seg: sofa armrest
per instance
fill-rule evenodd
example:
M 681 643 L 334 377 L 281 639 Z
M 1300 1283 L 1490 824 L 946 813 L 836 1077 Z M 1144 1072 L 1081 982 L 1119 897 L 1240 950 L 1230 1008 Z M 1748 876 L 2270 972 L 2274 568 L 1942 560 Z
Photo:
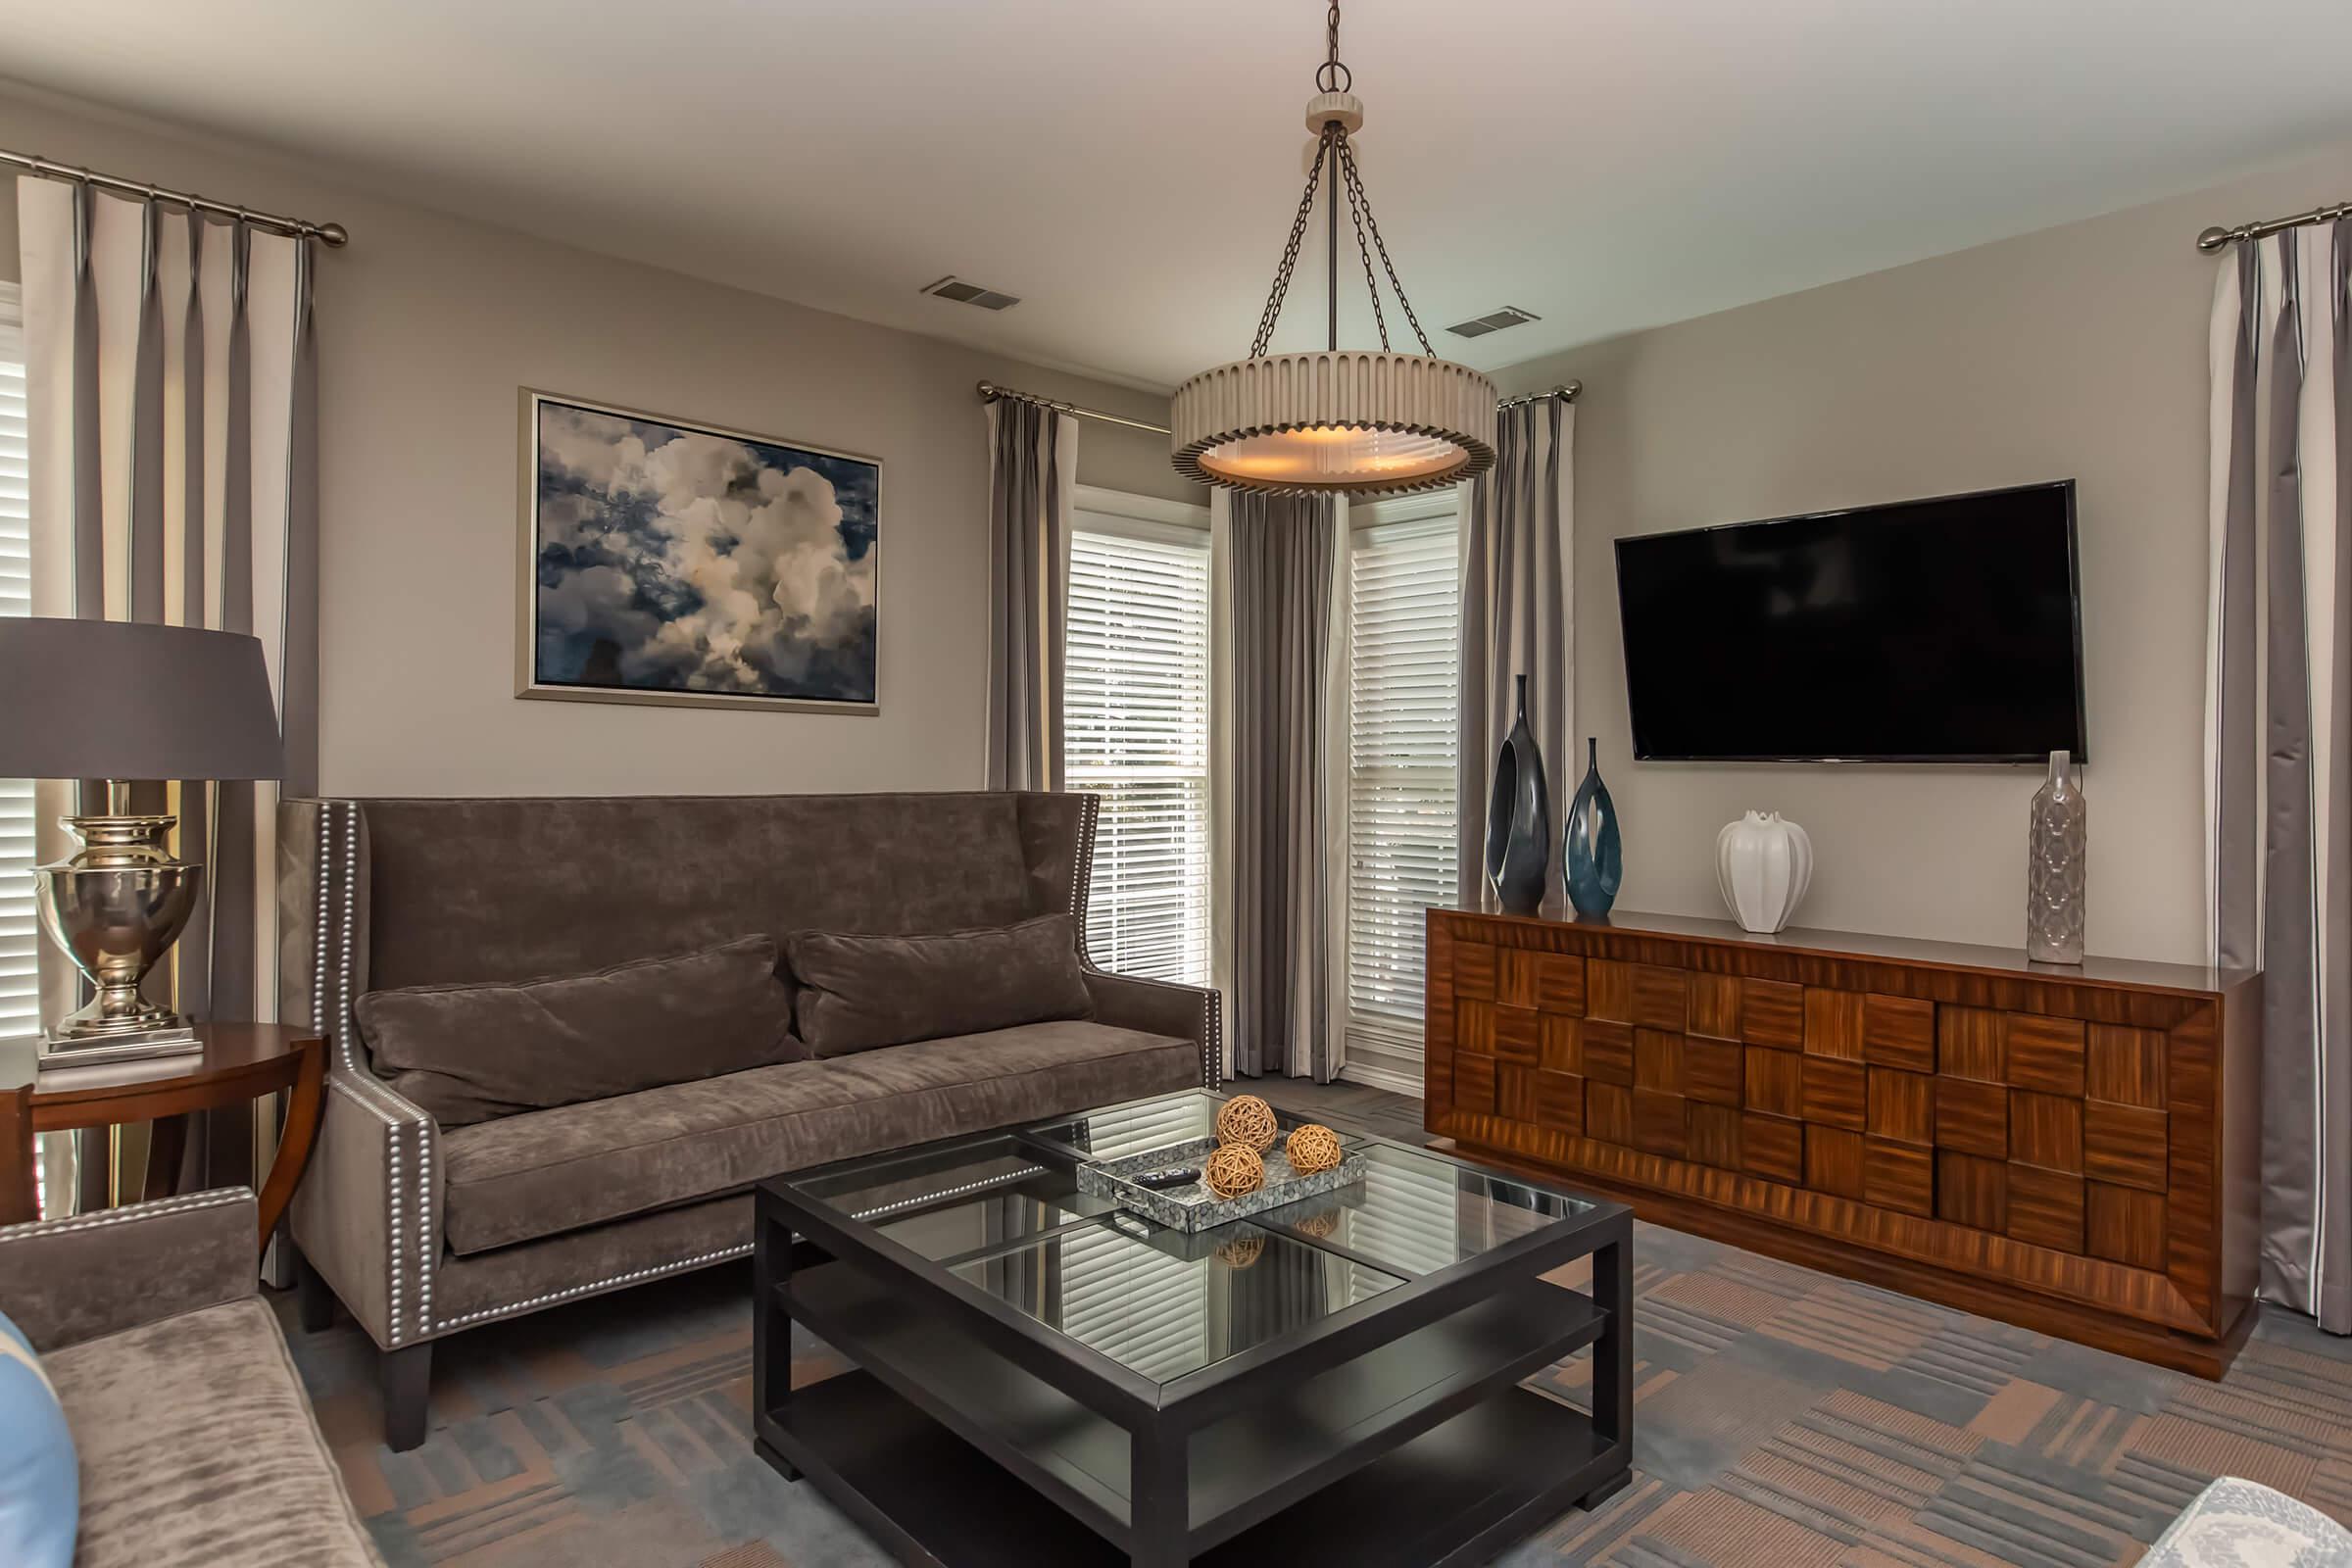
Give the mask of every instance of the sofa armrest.
M 1112 1026 L 1195 1041 L 1200 1047 L 1202 1087 L 1214 1090 L 1224 1082 L 1221 994 L 1215 990 L 1111 973 L 1087 965 L 1084 980 L 1095 1004 L 1097 1021 Z
M 40 1352 L 49 1351 L 254 1294 L 258 1273 L 255 1246 L 258 1202 L 251 1189 L 220 1189 L 74 1217 L 0 1228 L 0 1307 Z
M 393 1348 L 431 1336 L 434 1272 L 440 1253 L 443 1167 L 435 1118 L 374 1076 L 358 1036 L 354 1007 L 368 980 L 369 851 L 366 814 L 359 802 L 298 798 L 281 802 L 278 813 L 279 1017 L 317 1029 L 330 1040 L 322 1120 L 313 1157 L 288 1211 L 302 1252 L 381 1348 Z
M 304 1255 L 381 1348 L 392 1349 L 432 1336 L 434 1275 L 439 1258 L 445 1178 L 435 1119 L 361 1067 L 355 1070 L 339 1060 L 328 1071 L 320 1129 L 313 1158 L 289 1208 L 292 1233 Z

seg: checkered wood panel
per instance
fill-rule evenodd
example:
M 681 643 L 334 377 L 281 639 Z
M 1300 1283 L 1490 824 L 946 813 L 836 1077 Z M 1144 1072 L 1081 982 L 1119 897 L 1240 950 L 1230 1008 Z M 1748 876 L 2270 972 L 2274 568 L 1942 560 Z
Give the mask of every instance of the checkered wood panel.
M 2159 1270 L 2166 1265 L 2171 1151 L 2167 1034 L 2074 1019 L 1460 941 L 1450 943 L 1449 984 L 1432 987 L 1452 1005 L 1451 1060 L 1442 1076 L 1456 1106 L 1528 1127 L 1864 1202 L 1899 1214 L 1936 1219 L 2064 1253 Z

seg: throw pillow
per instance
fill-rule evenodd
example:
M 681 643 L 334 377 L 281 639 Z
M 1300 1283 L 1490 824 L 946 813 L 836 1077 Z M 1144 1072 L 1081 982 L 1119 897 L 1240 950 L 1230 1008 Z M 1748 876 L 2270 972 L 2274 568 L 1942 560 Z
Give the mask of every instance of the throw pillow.
M 24 1568 L 69 1568 L 74 1555 L 78 1519 L 78 1485 L 76 1452 L 58 1398 L 28 1341 L 5 1315 L 0 1313 L 0 1562 Z
M 684 955 L 639 960 L 584 974 L 512 983 L 424 986 L 365 993 L 356 1005 L 360 1031 L 377 1069 L 400 1092 L 450 1128 L 801 1058 L 808 1054 L 791 1035 L 789 994 L 775 973 L 778 951 L 770 938 L 752 935 Z
M 1068 914 L 1053 914 L 1007 926 L 922 936 L 851 935 L 803 932 L 786 938 L 787 956 L 798 992 L 796 1007 L 801 1037 L 820 1059 L 884 1047 L 1051 1020 L 1092 1016 L 1093 1004 L 1078 956 L 1074 921 Z

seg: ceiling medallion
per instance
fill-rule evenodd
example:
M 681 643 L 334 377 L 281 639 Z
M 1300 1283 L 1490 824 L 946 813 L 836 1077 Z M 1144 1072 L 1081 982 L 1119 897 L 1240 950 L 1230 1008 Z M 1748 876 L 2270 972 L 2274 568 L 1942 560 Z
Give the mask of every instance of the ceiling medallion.
M 1338 51 L 1340 5 L 1332 3 L 1327 14 L 1327 54 L 1304 118 L 1317 142 L 1307 182 L 1248 358 L 1201 371 L 1179 386 L 1172 399 L 1173 462 L 1178 470 L 1200 484 L 1272 494 L 1385 495 L 1441 488 L 1482 472 L 1494 464 L 1496 391 L 1482 373 L 1437 358 L 1402 289 L 1364 190 L 1348 137 L 1362 124 L 1363 111 Z M 1323 351 L 1267 353 L 1319 190 L 1325 197 L 1329 347 Z M 1344 194 L 1381 342 L 1379 351 L 1342 351 L 1338 343 L 1339 216 Z M 1422 350 L 1419 355 L 1391 352 L 1374 257 Z

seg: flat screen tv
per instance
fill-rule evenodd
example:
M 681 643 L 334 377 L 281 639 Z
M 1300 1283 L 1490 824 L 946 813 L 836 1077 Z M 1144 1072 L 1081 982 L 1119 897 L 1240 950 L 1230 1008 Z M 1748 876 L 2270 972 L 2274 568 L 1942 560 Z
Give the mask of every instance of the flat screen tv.
M 1952 762 L 2035 762 L 2061 747 L 2086 760 L 2073 481 L 1617 540 L 1616 559 L 1635 757 L 1642 760 Z

